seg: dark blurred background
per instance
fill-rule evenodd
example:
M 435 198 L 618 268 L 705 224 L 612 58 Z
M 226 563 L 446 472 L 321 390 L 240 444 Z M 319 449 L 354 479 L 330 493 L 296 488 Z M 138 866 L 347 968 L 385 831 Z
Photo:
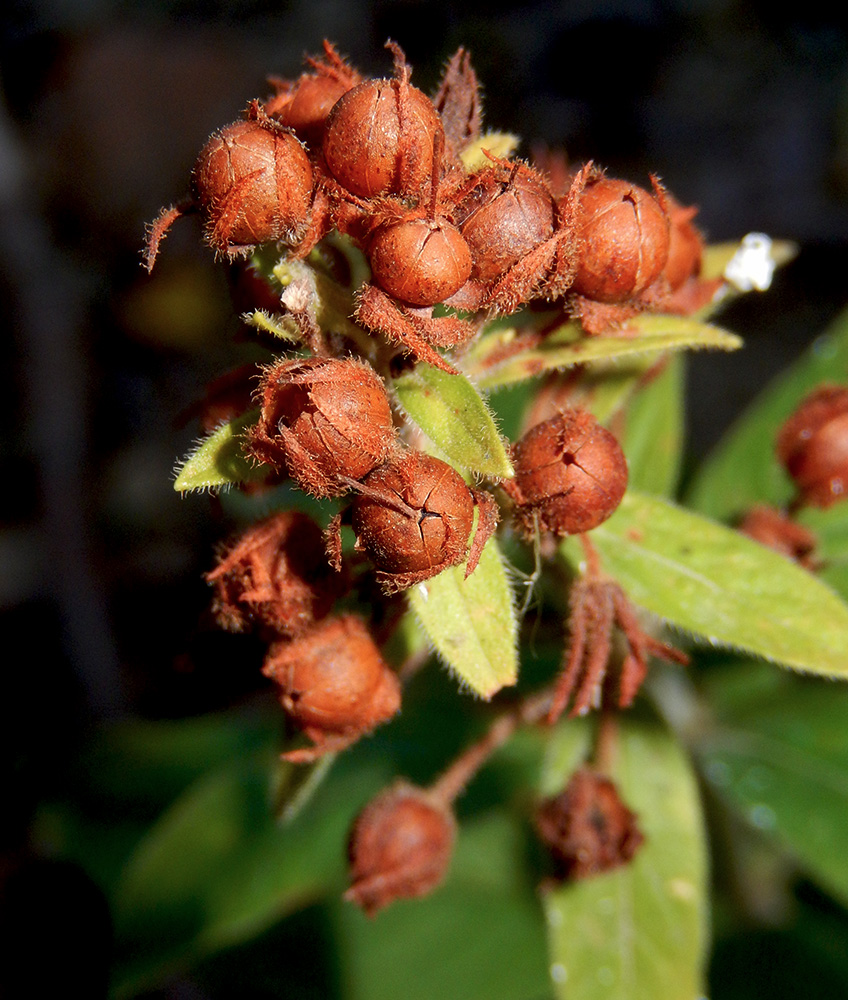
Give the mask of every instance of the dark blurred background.
M 211 130 L 236 118 L 248 99 L 269 93 L 265 74 L 297 76 L 303 53 L 317 50 L 326 35 L 365 73 L 389 74 L 388 37 L 404 46 L 418 87 L 432 90 L 445 60 L 461 43 L 469 48 L 485 90 L 487 125 L 521 133 L 526 142 L 563 146 L 574 161 L 589 158 L 641 184 L 654 170 L 682 202 L 700 205 L 699 224 L 715 242 L 758 230 L 799 242 L 800 254 L 767 295 L 747 297 L 721 319 L 748 339 L 743 356 L 693 358 L 690 415 L 693 458 L 705 451 L 749 397 L 816 335 L 848 299 L 848 19 L 818 4 L 783 5 L 727 0 L 601 0 L 539 3 L 301 0 L 282 2 L 64 0 L 36 3 L 6 0 L 0 36 L 0 314 L 6 327 L 2 359 L 0 602 L 4 624 L 4 692 L 0 702 L 9 813 L 2 849 L 8 857 L 24 843 L 30 810 L 93 720 L 129 713 L 171 718 L 224 706 L 257 683 L 242 645 L 234 668 L 229 641 L 203 624 L 207 592 L 201 576 L 228 524 L 208 497 L 179 498 L 172 490 L 171 470 L 196 433 L 178 417 L 232 361 L 233 317 L 223 276 L 200 241 L 196 219 L 184 220 L 171 233 L 151 278 L 139 266 L 144 223 L 185 192 L 194 157 Z

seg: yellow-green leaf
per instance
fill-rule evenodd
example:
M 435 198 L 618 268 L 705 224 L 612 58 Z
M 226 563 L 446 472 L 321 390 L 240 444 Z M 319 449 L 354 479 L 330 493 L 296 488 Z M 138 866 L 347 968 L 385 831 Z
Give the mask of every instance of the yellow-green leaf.
M 691 318 L 666 315 L 643 314 L 627 322 L 627 326 L 614 335 L 586 336 L 576 322 L 565 323 L 538 344 L 532 335 L 528 337 L 526 349 L 521 348 L 522 331 L 516 328 L 499 329 L 481 338 L 462 359 L 463 369 L 485 390 L 551 371 L 599 361 L 603 361 L 665 350 L 711 348 L 725 350 L 736 350 L 743 344 L 739 337 L 722 329 Z
M 488 699 L 503 687 L 514 684 L 518 674 L 517 644 L 517 622 L 505 566 L 495 538 L 491 538 L 485 546 L 478 567 L 464 580 L 465 565 L 453 567 L 407 591 L 409 604 L 438 654 L 456 676 L 476 694 Z
M 264 479 L 267 474 L 267 467 L 254 462 L 245 455 L 242 448 L 242 440 L 245 430 L 257 422 L 259 409 L 253 409 L 223 425 L 202 441 L 188 457 L 178 472 L 173 488 L 181 492 L 199 490 Z
M 405 411 L 453 464 L 472 472 L 491 477 L 506 478 L 513 475 L 512 466 L 490 410 L 478 392 L 465 376 L 443 372 L 425 363 L 419 363 L 415 368 L 396 379 L 394 385 L 398 398 Z

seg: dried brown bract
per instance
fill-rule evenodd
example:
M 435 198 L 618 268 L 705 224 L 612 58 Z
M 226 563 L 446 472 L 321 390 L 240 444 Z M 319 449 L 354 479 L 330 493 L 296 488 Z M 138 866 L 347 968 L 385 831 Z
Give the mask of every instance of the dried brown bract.
M 441 883 L 448 869 L 456 833 L 456 825 L 452 812 L 438 799 L 421 788 L 399 781 L 374 799 L 358 816 L 350 833 L 349 852 L 351 885 L 344 898 L 355 903 L 369 916 L 374 916 L 378 911 L 396 900 L 416 898 L 427 895 Z
M 340 495 L 348 488 L 346 479 L 358 480 L 386 459 L 395 442 L 395 433 L 389 401 L 381 379 L 366 363 L 354 360 L 314 357 L 282 361 L 265 369 L 260 386 L 261 410 L 259 421 L 249 434 L 246 449 L 251 455 L 279 469 L 284 468 L 303 489 L 319 497 Z
M 330 567 L 324 554 L 321 528 L 310 518 L 301 512 L 288 511 L 278 513 L 258 522 L 243 532 L 221 557 L 217 566 L 205 576 L 214 587 L 213 610 L 220 625 L 229 631 L 240 632 L 256 626 L 269 630 L 272 635 L 295 636 L 304 632 L 329 613 L 334 602 L 345 590 L 345 578 Z
M 342 750 L 396 714 L 400 707 L 400 687 L 397 677 L 384 661 L 366 626 L 355 615 L 346 615 L 328 619 L 295 640 L 276 642 L 270 648 L 262 671 L 281 687 L 281 702 L 287 713 L 314 743 L 314 747 L 291 751 L 282 756 L 293 764 L 310 762 L 328 752 Z
M 445 133 L 449 155 L 455 157 L 470 143 L 479 137 L 482 123 L 482 104 L 479 81 L 471 63 L 469 53 L 463 48 L 459 48 L 446 65 L 440 85 L 433 99 L 434 105 L 441 118 Z
M 357 547 L 366 553 L 377 570 L 377 577 L 386 593 L 394 593 L 428 579 L 468 558 L 466 577 L 475 569 L 484 544 L 497 524 L 497 507 L 488 494 L 470 489 L 459 474 L 447 462 L 410 450 L 396 460 L 377 469 L 364 480 L 352 505 L 352 524 L 357 537 Z M 479 506 L 480 514 L 477 530 L 469 551 L 475 505 Z
M 558 795 L 542 802 L 537 811 L 535 821 L 539 837 L 548 849 L 555 864 L 555 875 L 558 880 L 581 880 L 628 864 L 645 840 L 638 827 L 636 815 L 623 804 L 613 781 L 586 766 L 575 772 L 565 789 Z
M 548 718 L 550 724 L 561 716 L 573 694 L 574 699 L 569 715 L 576 716 L 585 714 L 593 707 L 600 707 L 605 691 L 622 709 L 630 706 L 647 673 L 649 657 L 653 655 L 668 661 L 686 665 L 690 659 L 678 649 L 654 638 L 643 630 L 630 603 L 621 587 L 613 580 L 585 578 L 574 583 L 569 597 L 570 613 L 569 621 L 570 641 L 559 678 L 556 683 Z M 627 650 L 617 669 L 617 676 L 613 684 L 608 670 L 614 655 L 613 635 L 615 626 L 621 631 Z
M 530 429 L 513 447 L 514 479 L 504 484 L 504 488 L 515 504 L 515 517 L 523 533 L 530 537 L 537 527 L 561 536 L 589 531 L 607 519 L 617 508 L 626 490 L 628 474 L 625 456 L 615 436 L 599 424 L 587 410 L 568 409 Z

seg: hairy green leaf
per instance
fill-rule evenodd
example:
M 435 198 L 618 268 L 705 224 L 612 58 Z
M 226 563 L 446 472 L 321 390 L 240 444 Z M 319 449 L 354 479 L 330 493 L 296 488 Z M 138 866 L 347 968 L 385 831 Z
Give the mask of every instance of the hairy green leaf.
M 173 488 L 180 492 L 199 490 L 264 479 L 268 472 L 267 466 L 252 461 L 244 454 L 241 442 L 244 432 L 258 421 L 259 409 L 253 409 L 223 425 L 202 441 L 188 457 L 178 472 Z
M 777 837 L 824 888 L 835 893 L 848 904 L 848 855 L 845 850 L 845 817 L 848 812 L 848 743 L 844 737 L 848 711 L 848 690 L 817 679 L 781 675 L 765 692 L 759 676 L 765 668 L 761 664 L 748 663 L 722 667 L 710 681 L 717 724 L 696 747 L 706 776 L 720 795 L 734 803 L 757 829 Z M 734 697 L 721 696 L 729 688 Z M 751 689 L 752 697 L 744 697 L 746 689 Z
M 836 594 L 810 573 L 788 559 L 729 528 L 660 499 L 629 491 L 614 515 L 590 534 L 600 554 L 604 570 L 618 580 L 635 603 L 710 644 L 734 647 L 790 667 L 833 677 L 848 677 L 848 607 Z
M 645 841 L 631 862 L 621 868 L 554 889 L 543 897 L 548 926 L 551 977 L 557 997 L 567 1000 L 689 1000 L 701 995 L 707 921 L 705 839 L 697 787 L 688 759 L 671 734 L 659 723 L 629 714 L 620 718 L 610 773 L 625 804 L 636 813 Z M 585 753 L 588 725 L 579 719 L 560 723 L 553 739 L 543 780 L 543 793 L 553 795 L 561 791 Z
M 628 460 L 630 488 L 646 492 L 671 496 L 675 492 L 679 475 L 683 444 L 683 360 L 678 354 L 659 359 L 652 371 L 645 373 L 644 384 L 633 393 L 626 410 L 624 432 L 621 442 Z
M 736 422 L 707 461 L 703 463 L 688 493 L 687 502 L 701 512 L 720 519 L 736 518 L 756 503 L 785 504 L 793 494 L 791 482 L 774 455 L 775 437 L 782 423 L 809 392 L 822 382 L 844 381 L 848 370 L 848 309 L 808 349 L 797 361 L 767 387 Z
M 487 700 L 503 687 L 516 683 L 518 668 L 517 650 L 517 622 L 505 566 L 496 539 L 492 538 L 486 544 L 477 569 L 465 580 L 465 565 L 452 567 L 407 591 L 410 606 L 439 655 L 457 677 L 475 693 Z
M 425 363 L 419 363 L 414 369 L 395 379 L 393 384 L 400 402 L 406 412 L 441 451 L 451 463 L 474 473 L 499 478 L 511 478 L 513 471 L 503 441 L 488 407 L 472 384 L 462 375 L 443 372 Z
M 552 371 L 592 362 L 605 361 L 665 350 L 712 348 L 734 350 L 741 346 L 742 340 L 734 334 L 691 318 L 665 315 L 643 314 L 628 321 L 625 327 L 614 335 L 585 336 L 577 322 L 565 323 L 542 339 L 535 331 L 525 332 L 515 328 L 499 329 L 480 338 L 462 359 L 462 367 L 482 388 L 489 389 Z

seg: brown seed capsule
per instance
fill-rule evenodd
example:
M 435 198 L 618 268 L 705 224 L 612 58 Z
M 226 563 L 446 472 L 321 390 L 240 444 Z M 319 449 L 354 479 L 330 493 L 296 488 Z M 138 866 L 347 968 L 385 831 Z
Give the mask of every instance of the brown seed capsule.
M 659 278 L 667 262 L 669 247 L 669 219 L 658 201 L 643 189 L 626 181 L 610 179 L 602 176 L 585 187 L 581 197 L 577 237 L 578 245 L 582 247 L 572 291 L 593 300 L 608 303 L 622 302 L 637 296 Z
M 334 602 L 345 590 L 345 578 L 330 567 L 325 556 L 321 528 L 304 513 L 288 511 L 275 514 L 249 527 L 222 556 L 217 566 L 205 578 L 214 585 L 213 610 L 220 625 L 229 631 L 240 632 L 254 626 L 265 627 L 275 634 L 292 637 L 303 633 L 328 614 Z
M 308 57 L 306 61 L 314 71 L 305 73 L 293 82 L 271 79 L 278 93 L 266 103 L 265 109 L 268 114 L 292 129 L 306 142 L 315 148 L 320 147 L 328 115 L 335 103 L 347 92 L 361 82 L 361 76 L 340 57 L 333 45 L 324 40 L 324 57 Z
M 363 481 L 363 492 L 353 500 L 352 523 L 358 539 L 358 546 L 366 552 L 378 571 L 378 576 L 387 592 L 401 590 L 434 576 L 446 568 L 462 562 L 466 555 L 473 523 L 474 497 L 462 478 L 450 465 L 436 458 L 410 450 L 393 462 L 376 469 Z
M 281 703 L 288 714 L 317 746 L 287 753 L 284 757 L 293 762 L 308 762 L 331 750 L 342 749 L 396 714 L 400 707 L 400 687 L 397 677 L 384 661 L 368 630 L 360 619 L 351 614 L 327 619 L 296 640 L 272 643 L 262 671 L 281 687 Z
M 349 850 L 351 885 L 344 898 L 359 905 L 368 916 L 374 916 L 378 911 L 396 900 L 416 898 L 429 894 L 442 882 L 449 865 L 456 833 L 456 825 L 452 812 L 423 789 L 401 781 L 376 797 L 357 817 L 350 835 Z
M 814 562 L 812 554 L 816 544 L 816 537 L 810 530 L 795 522 L 785 513 L 775 508 L 765 505 L 757 505 L 748 512 L 738 526 L 740 532 L 808 568 L 813 568 Z
M 199 155 L 192 176 L 192 184 L 195 201 L 204 217 L 207 241 L 212 248 L 223 253 L 271 241 L 285 241 L 293 244 L 307 225 L 313 187 L 313 173 L 306 150 L 294 135 L 278 126 L 273 127 L 256 120 L 237 121 L 213 134 Z
M 683 207 L 669 195 L 668 200 L 668 208 L 670 223 L 669 246 L 667 262 L 662 273 L 672 291 L 677 290 L 684 282 L 700 273 L 704 244 L 700 233 L 692 221 L 698 211 L 696 207 Z
M 516 517 L 525 534 L 533 535 L 535 514 L 540 528 L 561 535 L 575 534 L 591 530 L 607 519 L 617 509 L 626 489 L 628 476 L 626 459 L 617 439 L 585 410 L 569 409 L 530 429 L 513 448 L 515 478 L 503 485 L 516 504 Z
M 428 184 L 433 164 L 435 137 L 442 127 L 437 113 L 427 95 L 402 80 L 375 79 L 364 82 L 343 95 L 333 108 L 327 120 L 323 149 L 325 160 L 332 175 L 349 191 L 363 198 L 385 194 L 417 195 Z
M 848 489 L 848 387 L 825 385 L 819 387 L 806 397 L 780 429 L 776 444 L 777 456 L 797 486 L 800 503 L 825 508 L 844 498 Z
M 304 489 L 316 496 L 341 495 L 348 487 L 338 476 L 360 479 L 386 458 L 396 439 L 389 402 L 382 380 L 367 364 L 354 360 L 312 357 L 279 362 L 265 370 L 260 386 L 262 401 L 260 419 L 248 436 L 247 449 L 252 455 L 278 468 L 285 467 L 292 478 Z
M 479 171 L 459 210 L 463 220 L 460 230 L 470 249 L 474 265 L 472 276 L 481 282 L 491 282 L 553 234 L 555 209 L 553 199 L 542 176 L 524 164 L 498 165 Z
M 400 301 L 417 306 L 427 306 L 442 302 L 463 286 L 471 274 L 472 262 L 469 248 L 457 229 L 443 219 L 432 220 L 420 218 L 400 222 L 384 227 L 378 231 L 371 243 L 368 255 L 375 283 Z
M 612 781 L 585 766 L 576 771 L 562 793 L 543 802 L 536 813 L 536 827 L 540 837 L 549 850 L 554 861 L 556 878 L 560 880 L 579 880 L 617 868 L 629 862 L 644 841 L 644 837 L 638 828 L 636 815 L 623 804 Z

